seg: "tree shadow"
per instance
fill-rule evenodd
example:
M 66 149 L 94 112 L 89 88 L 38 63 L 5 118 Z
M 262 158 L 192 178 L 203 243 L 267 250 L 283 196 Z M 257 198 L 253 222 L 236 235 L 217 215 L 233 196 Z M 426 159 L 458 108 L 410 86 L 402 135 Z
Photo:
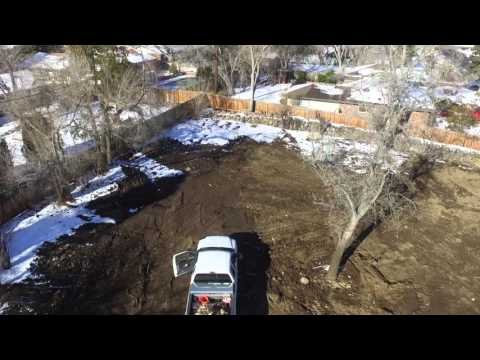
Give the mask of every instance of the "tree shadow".
M 343 271 L 346 264 L 349 259 L 361 244 L 371 233 L 375 228 L 381 224 L 381 221 L 379 221 L 375 223 L 372 223 L 360 232 L 360 233 L 356 238 L 354 242 L 346 249 L 344 253 L 341 261 L 339 267 L 339 273 Z
M 270 247 L 262 242 L 257 233 L 236 233 L 229 236 L 237 241 L 240 256 L 238 264 L 238 289 L 237 306 L 239 315 L 268 315 L 267 285 L 267 271 L 270 266 Z

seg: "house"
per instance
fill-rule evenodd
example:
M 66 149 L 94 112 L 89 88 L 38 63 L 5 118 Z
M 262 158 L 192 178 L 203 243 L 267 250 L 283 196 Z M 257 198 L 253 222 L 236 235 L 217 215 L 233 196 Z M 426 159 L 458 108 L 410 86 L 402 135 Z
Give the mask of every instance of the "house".
M 123 47 L 127 53 L 127 59 L 132 66 L 138 68 L 139 70 L 144 71 L 148 82 L 156 82 L 158 77 L 163 71 L 167 71 L 169 66 L 168 63 L 168 57 L 166 48 L 162 45 L 137 45 L 135 46 L 127 45 Z
M 381 84 L 370 82 L 370 87 L 363 85 L 356 84 L 346 86 L 345 84 L 340 85 L 321 83 L 307 83 L 302 85 L 298 85 L 291 88 L 283 93 L 281 102 L 288 105 L 304 107 L 320 111 L 336 113 L 367 120 L 371 119 L 371 112 L 372 108 L 380 106 L 384 103 Z M 412 91 L 411 96 L 412 105 L 415 110 L 427 113 L 434 111 L 427 104 L 422 102 L 424 93 Z
M 332 84 L 308 83 L 303 86 L 296 86 L 291 90 L 287 90 L 283 95 L 283 101 L 286 105 L 305 107 L 321 111 L 342 114 L 367 120 L 370 118 L 368 107 L 374 105 L 370 103 L 354 101 L 350 100 L 350 89 L 346 88 L 339 88 Z

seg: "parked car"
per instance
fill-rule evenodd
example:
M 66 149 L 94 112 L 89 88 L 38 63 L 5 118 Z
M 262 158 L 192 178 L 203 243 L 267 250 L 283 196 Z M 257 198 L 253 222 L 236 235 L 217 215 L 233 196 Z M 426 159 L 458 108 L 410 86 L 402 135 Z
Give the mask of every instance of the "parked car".
M 174 276 L 177 277 L 191 273 L 190 285 L 187 300 L 185 315 L 236 315 L 238 268 L 238 253 L 236 241 L 228 236 L 209 236 L 199 241 L 196 251 L 186 251 L 173 256 L 173 266 Z

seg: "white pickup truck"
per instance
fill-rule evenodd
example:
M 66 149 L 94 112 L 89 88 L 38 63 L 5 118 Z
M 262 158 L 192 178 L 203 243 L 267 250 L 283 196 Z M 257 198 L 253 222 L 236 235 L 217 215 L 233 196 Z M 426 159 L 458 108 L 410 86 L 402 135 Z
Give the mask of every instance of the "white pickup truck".
M 185 315 L 236 315 L 237 311 L 236 307 L 237 303 L 238 255 L 237 245 L 235 240 L 226 236 L 209 236 L 199 241 L 196 251 L 188 251 L 177 254 L 173 256 L 173 269 L 175 277 L 181 276 L 192 272 Z

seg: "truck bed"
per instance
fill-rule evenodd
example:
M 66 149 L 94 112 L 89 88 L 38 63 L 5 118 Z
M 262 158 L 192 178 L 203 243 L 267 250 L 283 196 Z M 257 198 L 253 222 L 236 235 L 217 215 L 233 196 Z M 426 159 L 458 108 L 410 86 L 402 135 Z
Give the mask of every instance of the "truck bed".
M 201 295 L 192 295 L 189 312 L 190 315 L 231 315 L 231 294 L 203 294 Z

